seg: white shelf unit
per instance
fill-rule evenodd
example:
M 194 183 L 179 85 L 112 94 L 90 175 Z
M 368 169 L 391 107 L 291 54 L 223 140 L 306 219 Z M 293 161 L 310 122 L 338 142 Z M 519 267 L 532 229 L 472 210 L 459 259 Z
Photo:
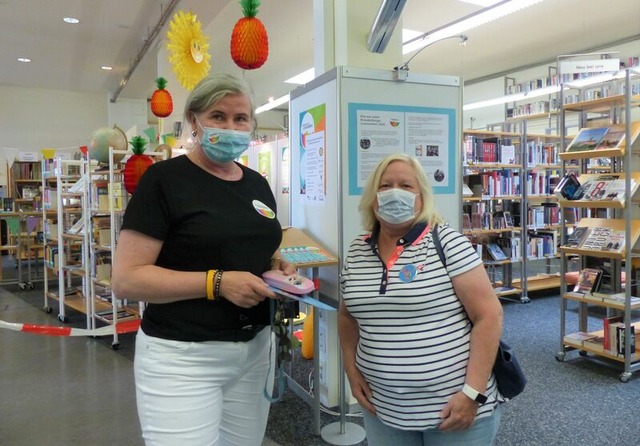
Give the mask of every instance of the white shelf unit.
M 87 280 L 89 276 L 88 265 L 86 261 L 89 252 L 87 227 L 84 223 L 88 214 L 88 174 L 88 164 L 86 160 L 71 160 L 57 159 L 48 166 L 54 171 L 48 170 L 43 176 L 43 194 L 45 198 L 43 206 L 43 220 L 45 221 L 44 240 L 47 253 L 44 270 L 44 290 L 45 308 L 50 311 L 49 298 L 59 301 L 59 309 L 58 320 L 67 323 L 66 306 L 86 315 L 86 329 L 93 329 L 93 302 L 87 298 L 90 294 Z M 49 289 L 49 273 L 56 275 L 58 279 L 57 293 Z M 56 230 L 55 235 L 51 233 L 54 217 Z M 55 205 L 55 217 L 52 216 L 51 209 Z M 81 282 L 80 286 L 73 285 L 73 282 Z M 72 294 L 67 292 L 73 290 Z
M 90 270 L 89 291 L 93 301 L 100 304 L 100 311 L 92 313 L 95 321 L 105 324 L 116 324 L 122 320 L 140 319 L 144 310 L 144 302 L 133 303 L 125 299 L 119 299 L 114 295 L 111 285 L 111 270 L 114 261 L 113 256 L 126 207 L 130 196 L 124 186 L 123 166 L 114 160 L 133 154 L 129 151 L 109 149 L 109 163 L 107 168 L 91 169 L 89 177 L 89 208 L 87 223 L 89 227 L 90 241 L 89 272 Z M 156 160 L 166 159 L 166 152 L 144 152 Z M 116 349 L 119 344 L 118 330 L 114 330 L 112 348 Z M 107 264 L 100 259 L 108 259 L 110 268 L 98 266 Z
M 561 246 L 562 254 L 560 336 L 560 349 L 556 356 L 559 361 L 564 361 L 567 351 L 578 350 L 582 356 L 622 364 L 620 380 L 627 383 L 633 373 L 640 369 L 640 345 L 635 345 L 633 331 L 640 333 L 640 325 L 632 319 L 632 310 L 640 309 L 636 299 L 638 292 L 636 274 L 640 259 L 638 244 L 640 237 L 640 214 L 637 198 L 632 195 L 637 189 L 639 161 L 639 140 L 632 132 L 632 122 L 639 121 L 638 110 L 640 98 L 636 91 L 640 85 L 640 73 L 637 68 L 623 70 L 608 80 L 580 86 L 567 81 L 560 93 L 562 107 L 561 130 L 566 132 L 568 119 L 572 115 L 571 125 L 581 127 L 606 127 L 616 124 L 624 124 L 626 144 L 611 149 L 569 152 L 559 154 L 565 165 L 568 161 L 578 162 L 579 173 L 588 174 L 594 171 L 589 166 L 589 161 L 596 158 L 605 157 L 609 160 L 610 171 L 625 176 L 625 196 L 623 201 L 561 201 L 562 206 L 579 207 L 583 216 L 576 225 L 591 228 L 608 228 L 624 232 L 625 242 L 622 250 L 612 252 L 585 248 L 580 246 Z M 601 261 L 610 267 L 610 281 L 608 293 L 598 294 L 590 293 L 578 294 L 567 289 L 566 274 L 569 256 L 579 259 L 581 267 L 589 266 L 588 261 Z M 609 331 L 590 329 L 588 314 L 590 305 L 604 308 L 606 316 L 617 315 L 622 318 L 621 332 L 624 338 L 620 345 L 620 350 L 606 349 L 593 340 L 581 340 L 575 333 L 586 333 L 590 336 L 609 337 Z M 568 328 L 568 302 L 578 302 L 578 312 L 577 327 Z M 562 97 L 565 91 L 579 99 L 567 104 Z M 623 296 L 621 301 L 613 303 L 607 294 L 617 294 Z M 625 272 L 625 283 L 623 287 L 620 273 Z M 561 242 L 566 245 L 566 236 Z M 636 185 L 632 187 L 633 177 Z

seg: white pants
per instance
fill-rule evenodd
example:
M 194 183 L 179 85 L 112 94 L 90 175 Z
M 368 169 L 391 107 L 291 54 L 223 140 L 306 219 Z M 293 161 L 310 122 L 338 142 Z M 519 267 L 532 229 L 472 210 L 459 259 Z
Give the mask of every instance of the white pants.
M 134 366 L 138 412 L 143 436 L 146 446 L 261 446 L 265 432 L 270 404 L 263 394 L 266 382 L 268 393 L 272 392 L 275 349 L 270 349 L 273 337 L 269 326 L 259 332 L 254 339 L 248 342 L 184 342 L 167 340 L 148 336 L 140 329 L 137 335 Z

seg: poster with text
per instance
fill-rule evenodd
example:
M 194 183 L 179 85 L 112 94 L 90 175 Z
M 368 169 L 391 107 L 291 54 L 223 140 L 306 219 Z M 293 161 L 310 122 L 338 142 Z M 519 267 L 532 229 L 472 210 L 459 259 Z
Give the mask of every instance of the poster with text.
M 455 189 L 454 179 L 455 141 L 455 110 L 438 108 L 350 103 L 349 109 L 349 195 L 360 195 L 368 177 L 383 158 L 394 153 L 404 153 L 416 158 L 423 168 L 435 193 L 452 193 Z
M 299 144 L 300 149 L 299 160 L 300 160 L 298 184 L 300 194 L 306 196 L 307 203 L 312 204 L 321 204 L 325 202 L 326 186 L 325 164 L 326 156 L 326 144 L 325 140 L 326 122 L 326 104 L 321 104 L 300 113 Z

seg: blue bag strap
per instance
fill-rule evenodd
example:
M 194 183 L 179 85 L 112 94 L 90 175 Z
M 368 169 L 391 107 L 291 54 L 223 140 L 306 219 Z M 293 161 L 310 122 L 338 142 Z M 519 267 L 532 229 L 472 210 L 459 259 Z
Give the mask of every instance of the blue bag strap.
M 438 226 L 437 224 L 433 226 L 432 233 L 432 240 L 435 246 L 435 248 L 440 259 L 440 260 L 445 268 L 446 268 L 447 263 L 446 262 L 446 258 L 444 254 L 442 246 L 440 242 L 438 231 Z

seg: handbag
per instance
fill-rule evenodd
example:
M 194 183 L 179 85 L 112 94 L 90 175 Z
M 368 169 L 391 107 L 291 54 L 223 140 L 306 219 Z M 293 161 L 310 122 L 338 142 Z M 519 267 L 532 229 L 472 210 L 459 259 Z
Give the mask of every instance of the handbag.
M 526 386 L 527 380 L 518 361 L 512 348 L 502 340 L 500 340 L 496 358 L 493 368 L 493 372 L 496 380 L 498 389 L 502 396 L 509 399 L 513 398 L 522 392 Z M 439 239 L 438 230 L 438 225 L 434 225 L 432 232 L 432 237 L 437 253 L 442 264 L 446 269 L 446 259 Z

